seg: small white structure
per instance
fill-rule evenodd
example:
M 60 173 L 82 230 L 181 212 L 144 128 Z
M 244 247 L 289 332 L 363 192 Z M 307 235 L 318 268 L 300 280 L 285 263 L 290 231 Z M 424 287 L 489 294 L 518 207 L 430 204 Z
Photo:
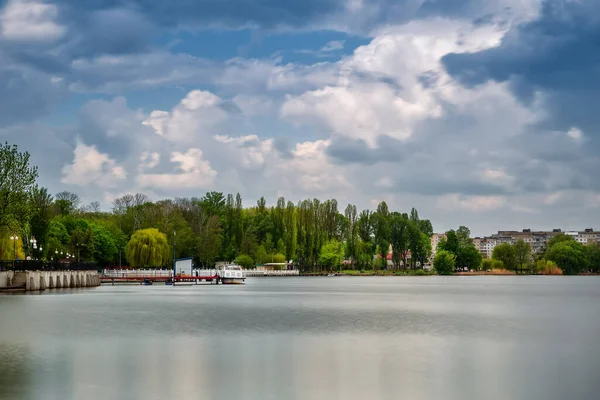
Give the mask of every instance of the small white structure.
M 179 259 L 175 260 L 175 275 L 184 275 L 191 276 L 192 274 L 192 258 L 181 258 L 183 259 Z

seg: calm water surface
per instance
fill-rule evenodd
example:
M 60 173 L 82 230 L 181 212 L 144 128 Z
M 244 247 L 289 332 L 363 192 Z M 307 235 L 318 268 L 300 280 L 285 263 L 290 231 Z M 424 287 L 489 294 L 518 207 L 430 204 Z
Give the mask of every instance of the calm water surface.
M 0 295 L 0 400 L 19 399 L 91 400 L 96 399 L 341 399 L 524 399 L 600 399 L 600 279 L 593 277 L 338 277 L 334 278 L 249 278 L 246 286 L 108 286 L 92 289 L 46 291 L 42 294 Z

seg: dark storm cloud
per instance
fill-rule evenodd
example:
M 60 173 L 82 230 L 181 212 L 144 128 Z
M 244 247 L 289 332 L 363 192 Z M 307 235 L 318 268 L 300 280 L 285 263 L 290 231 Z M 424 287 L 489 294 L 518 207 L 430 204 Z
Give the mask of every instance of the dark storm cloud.
M 57 104 L 66 98 L 67 92 L 65 85 L 58 81 L 53 83 L 50 78 L 44 74 L 29 68 L 23 69 L 15 68 L 5 65 L 0 65 L 0 127 L 6 126 L 14 123 L 29 120 L 54 109 Z M 2 63 L 2 59 L 0 54 L 0 63 Z
M 596 112 L 597 94 L 600 89 L 600 3 L 596 0 L 566 1 L 547 1 L 543 3 L 538 19 L 516 27 L 507 33 L 498 47 L 473 53 L 451 54 L 445 56 L 442 61 L 447 71 L 466 86 L 475 86 L 490 80 L 501 82 L 510 81 L 513 92 L 525 102 L 531 101 L 534 91 L 541 91 L 548 96 L 547 105 L 550 117 L 545 127 L 556 129 L 568 129 L 572 126 L 577 126 L 585 132 L 595 134 L 600 123 L 600 113 Z

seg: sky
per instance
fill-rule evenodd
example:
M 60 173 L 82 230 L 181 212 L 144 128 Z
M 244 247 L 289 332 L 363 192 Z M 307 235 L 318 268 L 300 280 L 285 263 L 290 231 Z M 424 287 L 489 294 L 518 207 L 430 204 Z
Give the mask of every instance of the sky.
M 127 193 L 143 192 L 153 199 L 200 196 L 211 190 L 241 194 L 247 207 L 263 196 L 272 206 L 280 195 L 294 202 L 307 198 L 336 198 L 342 210 L 348 203 L 373 210 L 380 201 L 386 201 L 390 209 L 405 212 L 416 206 L 422 218 L 430 218 L 437 233 L 466 224 L 474 235 L 488 235 L 499 230 L 600 228 L 600 2 L 594 0 L 173 0 L 0 0 L 0 138 L 30 153 L 32 163 L 39 166 L 39 183 L 54 193 L 65 190 L 79 194 L 84 202 L 99 201 L 107 211 L 115 198 Z

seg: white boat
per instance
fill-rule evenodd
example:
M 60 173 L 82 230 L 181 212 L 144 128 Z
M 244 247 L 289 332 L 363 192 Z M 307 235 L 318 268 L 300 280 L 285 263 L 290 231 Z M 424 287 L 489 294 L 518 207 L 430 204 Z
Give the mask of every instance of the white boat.
M 218 273 L 219 279 L 222 284 L 245 284 L 245 278 L 242 267 L 238 265 L 232 264 L 228 264 L 218 269 Z

